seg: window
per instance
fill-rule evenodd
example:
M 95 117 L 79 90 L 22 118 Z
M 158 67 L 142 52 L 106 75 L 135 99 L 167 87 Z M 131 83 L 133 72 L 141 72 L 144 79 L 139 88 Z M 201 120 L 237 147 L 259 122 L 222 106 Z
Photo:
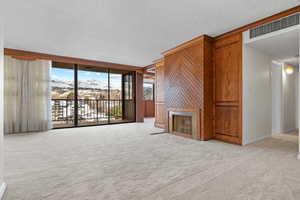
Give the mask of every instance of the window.
M 95 125 L 116 123 L 129 122 L 135 121 L 135 107 L 134 80 L 134 72 L 132 72 L 121 70 L 115 70 L 107 68 L 101 68 L 93 66 L 71 64 L 54 62 L 52 64 L 52 89 L 51 93 L 52 101 L 52 120 L 54 128 Z
M 57 128 L 60 127 L 70 127 L 74 126 L 74 90 L 75 86 L 74 81 L 74 72 L 73 65 L 64 65 L 59 68 L 55 67 L 52 67 L 51 74 L 52 78 L 51 83 L 52 89 L 51 93 L 52 103 L 52 120 L 53 126 Z

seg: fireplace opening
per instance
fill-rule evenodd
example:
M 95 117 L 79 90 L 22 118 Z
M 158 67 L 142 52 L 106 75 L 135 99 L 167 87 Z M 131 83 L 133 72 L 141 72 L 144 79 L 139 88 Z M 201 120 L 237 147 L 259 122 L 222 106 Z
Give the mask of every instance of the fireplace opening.
M 173 127 L 172 128 L 173 132 L 187 134 L 192 136 L 192 116 L 177 115 L 173 115 L 173 124 L 172 122 Z
M 169 128 L 169 132 L 173 134 L 182 136 L 190 138 L 199 139 L 199 137 L 197 125 L 197 120 L 198 120 L 196 112 L 190 111 L 171 111 L 170 109 L 169 114 L 169 122 L 168 126 Z

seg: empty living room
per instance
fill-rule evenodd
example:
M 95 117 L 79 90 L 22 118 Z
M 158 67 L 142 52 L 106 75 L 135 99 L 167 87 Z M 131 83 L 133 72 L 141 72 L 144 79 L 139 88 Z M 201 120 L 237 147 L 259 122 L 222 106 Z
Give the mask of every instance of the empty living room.
M 3 0 L 1 4 L 0 21 L 0 200 L 300 200 L 300 174 L 299 103 L 300 83 L 299 79 L 300 23 L 300 0 L 245 1 L 237 0 L 188 0 L 184 1 L 172 0 L 133 0 L 129 1 L 115 0 L 29 0 L 25 1 Z

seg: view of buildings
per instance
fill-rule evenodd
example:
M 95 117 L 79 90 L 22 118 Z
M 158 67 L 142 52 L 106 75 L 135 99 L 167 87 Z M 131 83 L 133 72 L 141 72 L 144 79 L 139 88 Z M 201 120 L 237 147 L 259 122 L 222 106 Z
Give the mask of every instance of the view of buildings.
M 79 123 L 99 123 L 110 120 L 115 120 L 122 119 L 122 94 L 121 90 L 122 86 L 121 79 L 121 75 L 117 74 L 110 74 L 110 86 L 108 88 L 107 73 L 90 72 L 86 71 L 80 71 L 78 75 L 79 79 L 78 84 L 78 119 Z M 54 125 L 69 124 L 74 123 L 74 87 L 73 70 L 57 68 L 52 68 L 52 78 L 51 85 L 52 89 L 51 93 L 52 101 L 52 117 Z

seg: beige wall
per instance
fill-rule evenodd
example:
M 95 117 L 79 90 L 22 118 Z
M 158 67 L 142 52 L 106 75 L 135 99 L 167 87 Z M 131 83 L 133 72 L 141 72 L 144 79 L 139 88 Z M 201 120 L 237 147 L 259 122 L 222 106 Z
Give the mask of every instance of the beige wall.
M 285 63 L 280 63 L 276 64 L 274 60 L 272 67 L 272 134 L 275 135 L 288 132 L 298 130 L 298 73 L 299 75 L 298 67 L 294 67 L 294 74 L 286 74 L 284 70 Z
M 298 104 L 297 100 L 298 94 L 298 89 L 297 85 L 298 81 L 298 70 L 295 66 L 293 74 L 286 74 L 284 70 L 283 69 L 282 77 L 283 75 L 282 81 L 283 87 L 282 85 L 283 91 L 283 127 L 282 132 L 287 132 L 294 131 L 298 129 L 298 121 L 297 123 L 298 117 L 295 115 L 298 115 L 298 110 L 297 112 Z
M 298 98 L 298 119 L 297 117 L 298 121 L 298 127 L 299 129 L 300 121 L 299 123 L 300 117 L 299 118 L 300 111 L 300 101 L 299 103 L 300 98 Z M 300 86 L 299 87 L 300 81 L 299 77 L 300 69 L 300 65 L 297 67 L 299 67 L 298 80 L 298 89 L 297 87 L 298 91 L 298 95 L 300 95 L 300 90 L 299 92 Z M 299 150 L 298 158 L 300 161 L 300 138 L 298 135 L 298 141 L 299 139 L 298 143 L 299 147 L 298 152 Z M 299 31 L 299 45 L 300 43 L 300 29 Z M 300 44 L 299 46 L 299 53 L 300 51 Z M 299 64 L 300 62 L 300 56 L 299 58 Z
M 3 27 L 0 19 L 0 189 L 3 182 L 3 80 L 4 76 L 3 65 Z
M 283 83 L 282 78 L 283 80 L 282 71 L 282 66 L 283 64 L 279 62 L 274 60 L 275 61 L 272 61 L 271 69 L 272 89 L 272 135 L 277 135 L 283 133 Z
M 244 52 L 243 69 L 243 134 L 244 132 L 243 144 L 252 143 L 271 136 L 272 128 L 272 123 L 271 84 L 271 76 L 270 72 L 271 64 L 272 59 L 260 51 L 254 48 L 244 45 L 243 54 Z

